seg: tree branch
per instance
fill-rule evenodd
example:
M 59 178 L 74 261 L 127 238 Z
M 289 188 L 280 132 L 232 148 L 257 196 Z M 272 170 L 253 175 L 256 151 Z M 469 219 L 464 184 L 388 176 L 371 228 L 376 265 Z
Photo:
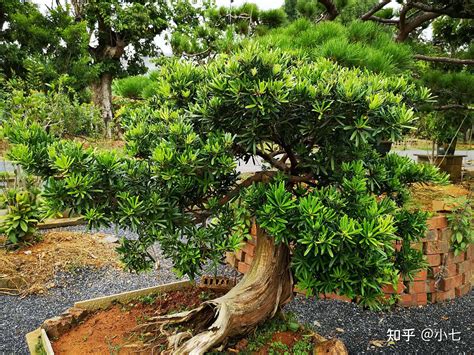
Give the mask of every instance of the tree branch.
M 271 154 L 266 153 L 258 149 L 256 151 L 257 155 L 261 157 L 271 165 L 276 168 L 282 171 L 287 172 L 289 171 L 289 169 L 286 165 L 279 161 L 273 158 Z
M 322 4 L 326 9 L 326 12 L 323 17 L 322 20 L 332 21 L 333 20 L 339 15 L 339 11 L 338 11 L 336 6 L 333 2 L 332 0 L 318 0 L 318 2 Z
M 360 19 L 365 21 L 371 19 L 372 16 L 377 12 L 383 8 L 389 3 L 392 1 L 390 0 L 383 0 L 366 13 L 361 16 Z
M 251 176 L 241 182 L 232 190 L 219 200 L 219 205 L 223 206 L 234 198 L 237 197 L 242 189 L 250 186 L 253 184 L 260 182 L 268 182 L 280 172 L 274 171 L 261 171 L 255 173 Z M 294 183 L 314 183 L 314 178 L 311 174 L 307 174 L 303 176 L 289 176 L 288 181 Z M 196 224 L 203 223 L 206 219 L 210 217 L 210 213 L 207 211 L 200 213 L 196 211 L 192 211 L 195 215 L 194 221 Z
M 432 20 L 442 15 L 433 12 L 423 13 L 416 17 L 412 20 L 406 23 L 406 13 L 408 10 L 403 13 L 403 17 L 401 11 L 400 19 L 399 32 L 396 38 L 396 42 L 402 42 L 406 40 L 411 32 L 422 25 L 422 24 L 426 22 Z
M 371 17 L 367 19 L 370 20 L 381 23 L 391 25 L 397 25 L 399 24 L 399 20 L 393 19 L 387 19 L 376 16 L 371 16 Z
M 453 18 L 457 18 L 474 19 L 474 8 L 471 4 L 470 9 L 472 11 L 469 11 L 469 3 L 466 7 L 461 4 L 459 6 L 453 6 L 454 4 L 448 4 L 442 8 L 438 8 L 421 2 L 410 2 L 410 5 L 414 8 L 416 8 L 426 12 L 436 13 L 440 15 L 446 15 Z
M 461 65 L 474 65 L 474 59 L 448 58 L 450 57 L 435 57 L 423 55 L 414 55 L 414 59 L 431 62 L 445 63 Z

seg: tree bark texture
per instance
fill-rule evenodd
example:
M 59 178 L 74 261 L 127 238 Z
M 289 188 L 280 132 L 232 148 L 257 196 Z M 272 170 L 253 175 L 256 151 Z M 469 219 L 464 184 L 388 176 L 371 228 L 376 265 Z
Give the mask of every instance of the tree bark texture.
M 256 254 L 250 269 L 236 286 L 223 296 L 216 299 L 204 302 L 197 308 L 190 311 L 155 318 L 153 321 L 161 325 L 162 332 L 168 335 L 169 346 L 167 353 L 172 354 L 187 354 L 198 355 L 224 344 L 230 337 L 244 335 L 266 320 L 273 317 L 281 307 L 293 298 L 293 281 L 290 266 L 290 252 L 288 246 L 283 244 L 275 245 L 274 240 L 266 235 L 262 230 L 258 230 Z M 182 331 L 171 334 L 164 329 L 171 325 L 183 326 L 189 331 Z
M 95 106 L 99 108 L 101 113 L 102 118 L 105 126 L 106 134 L 107 138 L 112 138 L 112 129 L 111 125 L 113 121 L 112 96 L 112 74 L 106 73 L 101 75 L 97 81 L 92 84 L 93 100 Z

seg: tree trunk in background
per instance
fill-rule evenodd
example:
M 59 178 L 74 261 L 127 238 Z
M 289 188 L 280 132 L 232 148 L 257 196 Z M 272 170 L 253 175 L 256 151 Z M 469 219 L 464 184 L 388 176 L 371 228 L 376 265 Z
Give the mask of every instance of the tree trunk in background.
M 184 326 L 176 333 L 168 337 L 169 345 L 168 351 L 173 354 L 202 354 L 226 342 L 230 337 L 244 335 L 266 320 L 273 317 L 280 308 L 293 298 L 293 281 L 290 269 L 290 252 L 288 247 L 283 244 L 275 245 L 273 239 L 258 231 L 256 254 L 250 269 L 238 284 L 225 295 L 216 299 L 204 302 L 197 308 L 190 311 L 159 317 L 153 320 L 163 326 L 173 325 Z
M 92 84 L 93 100 L 94 104 L 100 109 L 101 114 L 105 126 L 106 136 L 108 139 L 112 138 L 112 127 L 111 127 L 113 120 L 112 97 L 112 76 L 109 72 L 104 74 L 102 74 L 98 80 Z

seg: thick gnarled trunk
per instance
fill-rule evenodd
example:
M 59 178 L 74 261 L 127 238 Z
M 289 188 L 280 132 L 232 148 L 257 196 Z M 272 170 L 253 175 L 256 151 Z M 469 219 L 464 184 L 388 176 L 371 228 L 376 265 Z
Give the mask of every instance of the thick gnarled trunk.
M 256 254 L 250 269 L 238 284 L 225 295 L 216 299 L 204 302 L 198 308 L 188 311 L 156 318 L 154 322 L 161 324 L 162 332 L 168 335 L 169 346 L 168 353 L 175 354 L 202 354 L 220 345 L 224 345 L 229 337 L 244 335 L 262 322 L 274 316 L 281 307 L 293 298 L 293 282 L 290 267 L 290 255 L 289 248 L 284 244 L 275 245 L 273 239 L 269 237 L 260 230 L 258 232 Z M 165 330 L 170 325 L 179 325 L 188 330 L 170 334 Z
M 112 138 L 112 129 L 111 125 L 113 121 L 112 96 L 112 76 L 109 72 L 101 75 L 97 81 L 92 84 L 93 99 L 94 105 L 100 109 L 101 114 L 105 127 L 106 135 L 108 139 Z

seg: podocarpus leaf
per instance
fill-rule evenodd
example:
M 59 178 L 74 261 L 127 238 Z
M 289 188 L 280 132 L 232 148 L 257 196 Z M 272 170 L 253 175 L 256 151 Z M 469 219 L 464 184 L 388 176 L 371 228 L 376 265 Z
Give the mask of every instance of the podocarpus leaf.
M 186 61 L 164 60 L 156 75 L 153 98 L 123 111 L 126 146 L 125 156 L 87 149 L 44 132 L 38 125 L 27 126 L 22 122 L 10 122 L 6 135 L 12 139 L 14 158 L 28 170 L 44 177 L 46 204 L 50 212 L 67 207 L 85 214 L 90 225 L 113 224 L 136 231 L 138 240 L 123 240 L 119 249 L 127 266 L 134 269 L 149 269 L 153 260 L 148 248 L 159 241 L 165 256 L 171 258 L 178 274 L 194 276 L 206 262 L 218 265 L 225 251 L 237 249 L 248 235 L 251 217 L 278 243 L 291 246 L 294 275 L 300 286 L 312 293 L 336 292 L 357 299 L 365 305 L 375 307 L 383 285 L 396 282 L 400 271 L 412 273 L 423 266 L 421 256 L 410 250 L 410 243 L 423 235 L 425 224 L 424 215 L 403 209 L 409 184 L 418 181 L 445 181 L 435 168 L 415 164 L 407 159 L 392 155 L 381 157 L 373 148 L 388 135 L 399 138 L 416 117 L 413 105 L 420 97 L 428 98 L 426 92 L 418 95 L 418 88 L 402 78 L 342 67 L 326 59 L 308 61 L 305 57 L 250 45 L 230 56 L 222 55 L 200 67 Z M 256 154 L 269 165 L 269 170 L 240 177 L 236 172 L 236 160 L 251 160 Z M 394 250 L 393 243 L 401 239 L 408 241 L 400 252 Z M 18 152 L 31 152 L 22 157 Z

